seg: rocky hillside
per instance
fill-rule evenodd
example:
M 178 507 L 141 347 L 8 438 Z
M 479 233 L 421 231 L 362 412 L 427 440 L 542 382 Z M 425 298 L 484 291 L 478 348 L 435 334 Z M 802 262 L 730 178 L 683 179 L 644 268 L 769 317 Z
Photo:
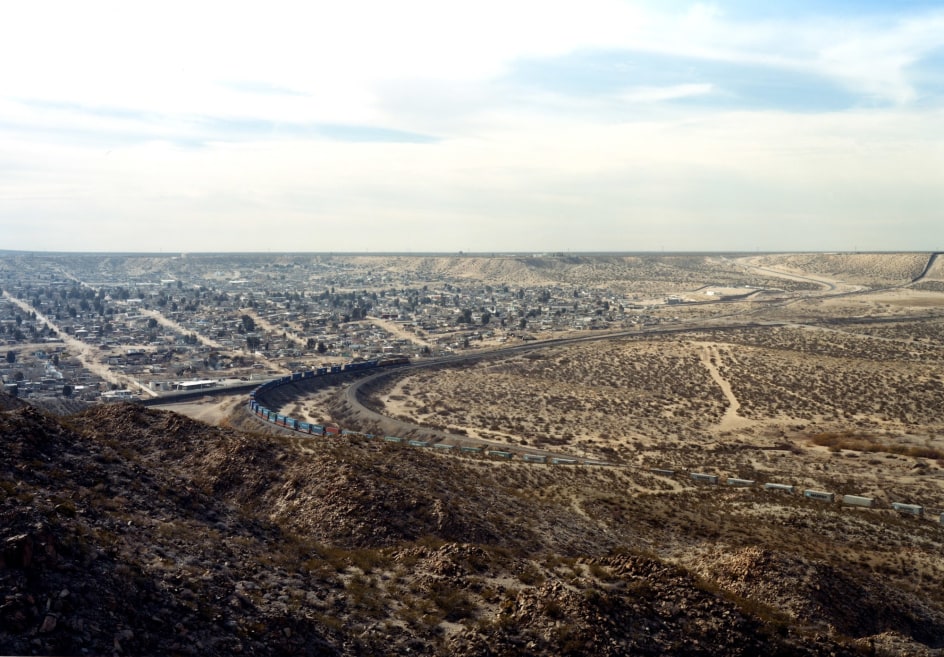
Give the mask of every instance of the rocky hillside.
M 909 586 L 904 573 L 881 573 L 847 555 L 822 550 L 822 528 L 728 519 L 721 506 L 705 504 L 678 517 L 672 514 L 674 504 L 698 504 L 693 495 L 664 503 L 664 495 L 641 496 L 634 475 L 614 469 L 552 468 L 431 454 L 390 444 L 314 441 L 239 432 L 200 424 L 175 414 L 128 405 L 101 406 L 61 419 L 29 407 L 10 404 L 0 416 L 0 653 L 6 654 L 601 655 L 760 655 L 940 654 L 944 641 L 944 607 L 940 592 Z M 909 528 L 890 521 L 882 526 L 883 540 L 940 554 L 940 532 L 929 531 L 908 543 Z

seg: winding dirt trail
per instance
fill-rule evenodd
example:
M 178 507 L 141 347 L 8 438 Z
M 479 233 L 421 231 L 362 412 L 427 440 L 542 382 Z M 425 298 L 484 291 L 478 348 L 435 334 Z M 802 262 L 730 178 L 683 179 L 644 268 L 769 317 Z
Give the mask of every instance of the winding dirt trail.
M 814 275 L 808 272 L 798 272 L 782 266 L 764 264 L 760 264 L 760 258 L 753 256 L 742 258 L 735 260 L 739 265 L 749 272 L 781 278 L 787 280 L 815 283 L 823 288 L 821 294 L 831 294 L 852 292 L 864 290 L 863 286 L 848 283 L 838 279 L 819 274 Z M 814 294 L 802 296 L 819 296 Z
M 752 420 L 739 415 L 740 403 L 733 391 L 730 384 L 723 376 L 718 367 L 722 362 L 720 349 L 716 343 L 696 343 L 701 347 L 699 355 L 702 363 L 708 370 L 711 377 L 720 388 L 728 402 L 728 406 L 723 416 L 716 427 L 719 431 L 726 431 L 745 427 L 754 424 Z

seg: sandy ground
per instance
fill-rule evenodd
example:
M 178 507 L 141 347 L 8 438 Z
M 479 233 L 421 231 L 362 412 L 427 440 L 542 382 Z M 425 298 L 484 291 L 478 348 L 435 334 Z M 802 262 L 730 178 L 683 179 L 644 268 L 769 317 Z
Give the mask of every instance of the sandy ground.
M 183 403 L 160 405 L 155 407 L 172 411 L 209 424 L 219 425 L 224 424 L 233 413 L 239 411 L 246 403 L 247 397 L 244 392 L 236 395 L 220 396 L 208 396 Z
M 733 392 L 731 385 L 722 375 L 718 369 L 722 362 L 721 349 L 717 343 L 694 343 L 702 348 L 700 356 L 702 364 L 709 370 L 712 378 L 721 390 L 728 404 L 723 416 L 716 426 L 717 431 L 726 431 L 745 427 L 751 425 L 752 421 L 743 417 L 739 413 L 741 404 Z

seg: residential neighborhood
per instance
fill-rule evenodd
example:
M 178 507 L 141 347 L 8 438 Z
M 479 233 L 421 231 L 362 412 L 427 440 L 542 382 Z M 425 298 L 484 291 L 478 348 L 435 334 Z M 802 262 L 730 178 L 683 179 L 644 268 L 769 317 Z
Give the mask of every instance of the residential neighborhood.
M 666 311 L 680 302 L 677 293 L 647 297 L 621 289 L 550 281 L 511 283 L 512 276 L 471 278 L 416 266 L 418 258 L 280 254 L 122 255 L 9 253 L 0 255 L 0 342 L 5 358 L 0 358 L 0 375 L 5 389 L 22 397 L 57 396 L 88 401 L 153 397 L 169 392 L 266 379 L 292 371 L 391 354 L 421 359 L 580 331 L 627 328 L 674 320 Z

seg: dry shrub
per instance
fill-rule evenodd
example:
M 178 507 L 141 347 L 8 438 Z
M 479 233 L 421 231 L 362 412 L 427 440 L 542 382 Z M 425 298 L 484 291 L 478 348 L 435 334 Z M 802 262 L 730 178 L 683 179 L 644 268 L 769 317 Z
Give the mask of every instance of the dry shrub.
M 843 449 L 874 453 L 879 452 L 907 456 L 917 458 L 940 459 L 944 458 L 944 452 L 932 447 L 883 442 L 874 436 L 848 430 L 840 432 L 824 432 L 813 435 L 811 439 L 814 444 L 826 447 L 833 452 L 837 452 Z

